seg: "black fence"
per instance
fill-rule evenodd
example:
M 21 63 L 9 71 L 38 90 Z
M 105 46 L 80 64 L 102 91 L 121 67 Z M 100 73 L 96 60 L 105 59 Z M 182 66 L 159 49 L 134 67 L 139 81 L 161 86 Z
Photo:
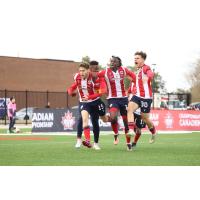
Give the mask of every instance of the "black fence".
M 17 110 L 17 114 L 18 114 L 16 123 L 20 123 L 25 124 L 31 123 L 31 116 L 33 108 L 45 108 L 50 101 L 50 108 L 71 108 L 78 105 L 78 97 L 72 97 L 67 94 L 67 92 L 54 92 L 48 91 L 44 92 L 32 91 L 16 91 L 0 90 L 0 124 L 7 124 L 8 120 L 6 116 L 7 110 L 5 101 L 3 104 L 3 100 L 7 100 L 11 97 L 14 96 L 16 100 Z M 187 108 L 191 102 L 191 96 L 189 93 L 179 94 L 170 93 L 164 94 L 155 93 L 153 96 L 153 100 L 152 109 L 161 109 L 180 110 L 187 109 Z M 107 102 L 104 98 L 105 104 L 107 104 Z
M 24 116 L 22 112 L 22 116 L 17 121 L 17 123 L 24 123 L 28 124 L 30 122 L 30 118 L 29 113 L 29 111 L 30 113 L 32 108 L 45 108 L 47 105 L 49 101 L 50 105 L 50 108 L 69 108 L 77 105 L 78 103 L 78 97 L 72 97 L 67 94 L 67 92 L 52 92 L 48 91 L 44 92 L 32 91 L 16 91 L 0 90 L 0 101 L 1 99 L 0 106 L 0 124 L 7 124 L 7 119 L 6 115 L 7 111 L 6 104 L 6 100 L 8 101 L 10 97 L 14 96 L 16 100 L 17 109 L 20 113 L 20 110 L 24 112 L 25 114 Z

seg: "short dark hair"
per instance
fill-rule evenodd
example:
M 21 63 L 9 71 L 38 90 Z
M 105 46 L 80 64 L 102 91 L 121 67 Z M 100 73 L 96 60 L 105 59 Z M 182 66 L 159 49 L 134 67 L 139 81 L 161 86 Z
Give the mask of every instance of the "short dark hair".
M 80 63 L 79 66 L 79 68 L 82 67 L 86 69 L 89 69 L 89 64 L 85 63 Z
M 99 65 L 99 63 L 97 61 L 93 60 L 92 62 L 91 60 L 89 64 L 92 65 Z
M 120 57 L 116 56 L 112 56 L 112 58 L 117 59 L 119 62 L 120 66 L 122 66 L 122 62 Z
M 147 57 L 147 55 L 145 52 L 141 51 L 138 51 L 134 54 L 136 55 L 140 55 L 145 61 Z
M 16 98 L 13 96 L 11 98 L 10 96 L 10 101 L 11 101 Z

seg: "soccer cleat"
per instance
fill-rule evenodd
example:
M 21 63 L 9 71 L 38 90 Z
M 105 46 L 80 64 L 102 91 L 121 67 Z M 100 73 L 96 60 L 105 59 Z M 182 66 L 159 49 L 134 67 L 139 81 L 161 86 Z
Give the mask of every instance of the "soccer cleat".
M 150 144 L 153 144 L 155 142 L 156 134 L 152 134 L 151 139 L 149 141 Z
M 132 142 L 132 148 L 135 148 L 136 147 L 136 143 Z
M 9 130 L 9 133 L 16 133 L 12 130 Z
M 114 145 L 116 145 L 120 142 L 119 141 L 118 135 L 120 134 L 115 134 L 114 137 L 114 143 L 113 141 Z
M 82 144 L 82 143 L 81 139 L 77 139 L 77 144 L 76 142 L 75 148 L 80 148 Z
M 127 151 L 132 151 L 132 145 L 131 144 L 127 144 Z
M 90 148 L 92 147 L 91 143 L 88 141 L 82 141 L 82 144 L 87 147 Z
M 101 150 L 101 149 L 98 144 L 99 143 L 94 143 L 93 148 L 96 150 Z

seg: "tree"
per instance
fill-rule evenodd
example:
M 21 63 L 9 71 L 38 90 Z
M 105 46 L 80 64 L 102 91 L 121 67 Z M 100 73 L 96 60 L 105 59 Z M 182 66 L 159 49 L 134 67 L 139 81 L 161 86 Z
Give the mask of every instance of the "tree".
M 187 76 L 188 82 L 190 83 L 191 87 L 190 92 L 191 90 L 192 102 L 200 102 L 200 58 L 198 59 L 197 59 L 196 63 L 193 64 L 193 69 Z
M 90 62 L 90 57 L 89 56 L 86 56 L 82 57 L 82 62 L 85 63 L 89 64 Z
M 156 71 L 154 77 L 153 81 L 153 85 L 152 86 L 155 93 L 165 93 L 167 92 L 165 86 L 165 81 L 163 80 L 161 75 L 157 72 Z

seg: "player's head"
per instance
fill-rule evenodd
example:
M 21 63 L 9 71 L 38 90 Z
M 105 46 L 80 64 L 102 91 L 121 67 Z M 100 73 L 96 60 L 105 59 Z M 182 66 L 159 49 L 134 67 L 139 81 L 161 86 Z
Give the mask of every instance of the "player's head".
M 139 66 L 137 67 L 142 67 L 143 66 L 146 59 L 147 55 L 145 52 L 139 51 L 135 53 L 135 59 L 134 57 L 135 63 L 135 65 Z
M 10 101 L 13 103 L 15 103 L 15 97 L 13 95 L 11 98 L 10 96 Z
M 120 58 L 116 56 L 112 56 L 110 60 L 110 67 L 113 68 L 117 68 L 121 66 L 122 64 L 121 59 Z
M 85 63 L 81 63 L 79 66 L 79 70 L 80 76 L 84 79 L 88 77 L 89 71 L 89 64 Z
M 90 64 L 89 67 L 91 73 L 93 77 L 96 77 L 98 72 L 99 72 L 99 63 L 96 61 L 92 61 L 88 64 Z

